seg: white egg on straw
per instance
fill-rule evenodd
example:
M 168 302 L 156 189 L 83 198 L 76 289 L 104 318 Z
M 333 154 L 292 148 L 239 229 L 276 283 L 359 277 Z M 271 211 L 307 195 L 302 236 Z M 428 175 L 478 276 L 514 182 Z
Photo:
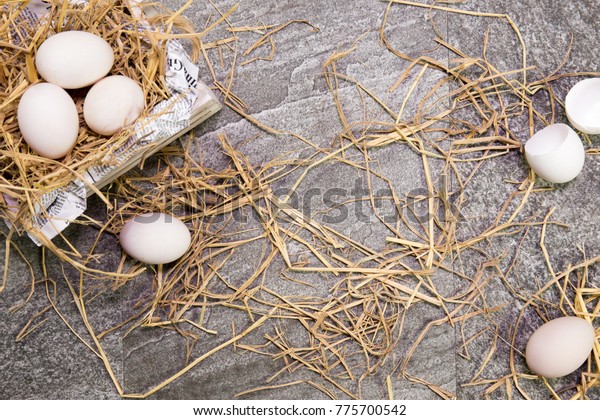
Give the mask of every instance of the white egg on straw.
M 163 213 L 146 213 L 134 217 L 125 224 L 120 233 L 120 243 L 126 253 L 130 256 L 142 262 L 150 264 L 166 264 L 174 261 L 185 255 L 191 244 L 191 234 L 188 228 L 179 218 Z
M 529 339 L 526 348 L 526 362 L 530 369 L 537 374 L 549 378 L 555 378 L 567 375 L 578 369 L 587 359 L 595 344 L 595 330 L 589 322 L 581 318 L 570 316 L 554 319 L 544 324 L 535 331 Z

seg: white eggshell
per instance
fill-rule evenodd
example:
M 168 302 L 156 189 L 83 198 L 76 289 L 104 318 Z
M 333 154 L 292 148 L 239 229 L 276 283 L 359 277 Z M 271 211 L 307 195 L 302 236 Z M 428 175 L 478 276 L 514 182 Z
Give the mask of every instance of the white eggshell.
M 165 264 L 179 259 L 188 250 L 191 243 L 191 236 L 190 232 L 184 223 L 176 217 L 162 213 L 147 213 L 133 218 L 125 224 L 120 234 L 120 242 L 123 248 L 128 255 L 142 262 L 150 264 Z
M 144 93 L 138 84 L 130 78 L 123 76 L 117 75 L 107 77 L 96 83 L 90 90 L 86 96 L 84 103 L 84 117 L 87 124 L 92 130 L 99 134 L 109 136 L 119 131 L 134 122 L 141 114 L 145 106 L 145 98 Z
M 531 370 L 537 374 L 549 378 L 555 378 L 567 375 L 578 369 L 587 359 L 593 347 L 595 340 L 595 331 L 591 324 L 585 320 L 577 317 L 561 317 L 548 322 L 536 330 L 528 341 L 526 349 L 526 361 Z
M 77 140 L 79 128 L 79 118 L 75 103 L 67 92 L 58 86 L 48 83 L 41 83 L 29 87 L 23 95 L 19 103 L 17 113 L 18 124 L 23 137 L 32 150 L 45 157 L 55 159 L 65 156 L 73 147 Z
M 590 78 L 579 82 L 572 87 L 565 98 L 565 105 L 567 116 L 571 124 L 579 130 L 588 134 L 600 134 L 600 78 Z
M 536 174 L 540 176 L 544 180 L 555 183 L 564 183 L 572 180 L 580 173 L 583 167 L 585 158 L 585 152 L 581 140 L 575 131 L 567 125 L 559 123 L 550 125 L 539 131 L 525 144 L 525 152 L 527 161 Z
M 105 40 L 98 36 L 84 31 L 65 31 L 52 36 L 45 40 L 38 49 L 35 59 L 36 68 L 42 77 L 48 82 L 56 84 L 66 89 L 75 89 L 91 85 L 108 74 L 114 63 L 115 58 L 112 48 Z

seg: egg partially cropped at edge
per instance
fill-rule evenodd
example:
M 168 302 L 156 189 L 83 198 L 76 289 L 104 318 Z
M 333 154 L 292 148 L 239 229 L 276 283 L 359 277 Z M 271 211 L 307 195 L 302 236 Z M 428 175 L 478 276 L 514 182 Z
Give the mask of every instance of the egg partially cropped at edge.
M 144 109 L 145 105 L 145 96 L 143 91 L 137 82 L 127 77 L 119 75 L 107 77 L 99 81 L 90 89 L 85 98 L 83 108 L 85 121 L 89 128 L 99 134 L 107 136 L 112 135 L 133 123 L 140 116 Z
M 22 96 L 18 106 L 17 114 L 18 126 L 24 139 L 30 148 L 42 156 L 53 159 L 64 157 L 74 146 L 78 138 L 79 126 L 79 118 L 75 103 L 67 92 L 60 87 L 49 83 L 41 83 L 29 87 Z
M 569 91 L 565 98 L 565 110 L 570 123 L 577 129 L 588 134 L 596 135 L 600 133 L 600 78 L 589 78 L 576 83 Z
M 107 75 L 114 64 L 115 58 L 111 46 L 102 38 L 94 34 L 83 31 L 65 31 L 52 36 L 47 39 L 41 44 L 36 53 L 35 62 L 36 68 L 45 81 L 55 84 L 65 89 L 76 89 L 89 86 Z
M 185 224 L 179 219 L 173 216 L 156 212 L 139 215 L 126 222 L 120 233 L 120 243 L 126 253 L 130 256 L 142 262 L 150 264 L 164 264 L 172 262 L 182 257 L 189 248 L 191 243 L 191 233 Z
M 526 349 L 526 362 L 530 369 L 537 374 L 549 378 L 555 378 L 565 376 L 577 370 L 587 359 L 593 347 L 595 340 L 595 331 L 591 324 L 582 318 L 570 316 L 557 318 L 546 323 L 536 330 L 529 339 Z

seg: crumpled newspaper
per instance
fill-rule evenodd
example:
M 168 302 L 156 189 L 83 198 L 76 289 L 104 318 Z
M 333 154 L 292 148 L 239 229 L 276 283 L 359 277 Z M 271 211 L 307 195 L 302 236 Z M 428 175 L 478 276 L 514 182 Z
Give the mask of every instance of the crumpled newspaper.
M 167 60 L 166 82 L 173 96 L 169 99 L 157 104 L 151 111 L 147 121 L 139 121 L 134 127 L 135 133 L 123 147 L 116 151 L 114 157 L 119 164 L 127 161 L 132 154 L 141 148 L 174 135 L 188 127 L 193 110 L 214 98 L 211 90 L 198 79 L 199 69 L 191 60 L 180 43 L 169 39 L 166 52 Z M 36 215 L 33 222 L 38 231 L 48 239 L 54 238 L 86 210 L 87 204 L 88 187 L 83 179 L 92 184 L 98 183 L 116 167 L 105 165 L 91 168 L 82 175 L 82 179 L 78 179 L 63 188 L 44 194 L 36 208 Z M 49 5 L 41 0 L 32 0 L 22 16 L 35 23 L 47 16 Z M 27 234 L 38 246 L 42 244 L 32 231 Z M 11 198 L 5 196 L 8 207 L 19 206 Z M 86 4 L 87 0 L 69 0 L 73 4 Z M 161 114 L 166 108 L 170 112 Z

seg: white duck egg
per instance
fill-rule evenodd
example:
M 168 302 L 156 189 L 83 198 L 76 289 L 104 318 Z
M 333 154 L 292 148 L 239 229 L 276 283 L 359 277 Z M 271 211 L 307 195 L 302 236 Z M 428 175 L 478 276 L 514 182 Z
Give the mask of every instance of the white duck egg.
M 22 136 L 32 150 L 45 157 L 53 159 L 64 157 L 73 147 L 77 140 L 79 129 L 79 118 L 75 103 L 67 92 L 60 87 L 49 83 L 41 83 L 29 87 L 22 96 L 18 106 L 17 115 L 18 123 Z
M 66 89 L 75 89 L 89 86 L 107 75 L 113 66 L 115 59 L 112 48 L 105 40 L 98 36 L 84 31 L 65 31 L 52 36 L 45 40 L 38 49 L 35 60 L 36 68 L 45 81 L 58 85 Z
M 182 257 L 189 248 L 191 243 L 191 235 L 189 229 L 179 218 L 163 213 L 147 213 L 134 217 L 125 224 L 120 234 L 120 243 L 126 253 L 130 256 L 142 262 L 150 264 L 164 264 L 172 262 Z
M 567 375 L 578 369 L 587 359 L 593 347 L 595 340 L 595 331 L 591 324 L 584 319 L 570 316 L 558 318 L 547 322 L 534 332 L 527 343 L 526 352 L 526 361 L 531 370 L 537 374 L 549 378 L 555 378 Z
M 145 96 L 143 91 L 137 82 L 127 77 L 119 75 L 106 77 L 95 84 L 86 95 L 84 103 L 84 118 L 89 128 L 99 134 L 109 136 L 132 124 L 139 117 L 143 111 L 145 106 Z

